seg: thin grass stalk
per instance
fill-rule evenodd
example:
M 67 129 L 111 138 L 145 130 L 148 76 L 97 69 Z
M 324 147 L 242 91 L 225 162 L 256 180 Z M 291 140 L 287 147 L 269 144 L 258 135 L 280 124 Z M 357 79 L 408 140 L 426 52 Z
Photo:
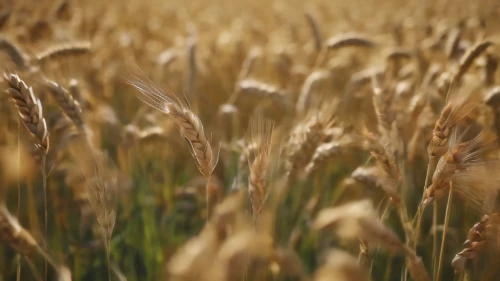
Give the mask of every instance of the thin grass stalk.
M 452 189 L 452 184 L 450 182 L 450 187 L 447 205 L 446 209 L 444 226 L 443 230 L 439 260 L 437 270 L 437 274 L 434 278 L 434 280 L 440 281 L 441 279 L 442 263 L 443 262 L 444 250 L 446 241 L 446 237 L 447 233 L 450 214 L 452 198 L 453 188 Z
M 47 197 L 47 183 L 46 162 L 46 155 L 42 153 L 41 166 L 42 182 L 43 186 L 44 206 L 44 240 L 43 238 L 44 251 L 47 252 L 48 246 L 48 218 Z M 44 263 L 44 273 L 45 279 L 43 280 L 47 280 L 48 272 L 48 263 L 47 258 L 45 258 Z
M 432 250 L 433 256 L 432 262 L 433 270 L 433 276 L 437 275 L 436 274 L 436 267 L 437 247 L 437 236 L 436 232 L 438 211 L 437 201 L 434 201 L 433 204 L 433 209 L 432 226 L 433 230 L 434 228 L 433 235 L 433 252 Z
M 439 158 L 432 155 L 429 159 L 426 175 L 421 202 L 418 208 L 416 216 L 417 221 L 417 225 L 415 227 L 415 235 L 413 249 L 416 249 L 416 245 L 418 244 L 420 233 L 420 229 L 422 217 L 425 207 L 423 204 L 427 187 L 429 183 L 430 178 L 437 166 Z
M 21 258 L 22 258 L 20 254 L 17 254 L 16 257 L 17 266 L 16 275 L 16 281 L 20 281 L 21 279 Z
M 29 258 L 30 257 L 24 256 L 26 263 L 27 261 L 28 266 L 30 269 L 35 280 L 38 281 L 43 281 L 47 279 L 42 279 L 42 278 L 39 273 L 35 265 L 31 259 Z
M 17 178 L 17 189 L 18 193 L 17 204 L 16 217 L 18 218 L 20 217 L 21 199 L 21 192 L 20 175 L 19 170 L 20 172 L 20 163 L 21 155 L 20 140 L 21 120 L 18 119 L 17 145 L 17 169 L 16 171 L 17 175 L 16 180 Z M 16 280 L 19 281 L 21 280 L 21 256 L 19 255 L 18 254 L 17 259 L 17 260 Z

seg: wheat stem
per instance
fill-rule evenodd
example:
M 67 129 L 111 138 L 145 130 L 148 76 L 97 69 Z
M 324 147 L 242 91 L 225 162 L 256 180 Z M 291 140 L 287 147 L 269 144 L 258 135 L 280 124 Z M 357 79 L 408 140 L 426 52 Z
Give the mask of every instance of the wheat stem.
M 437 271 L 437 275 L 435 276 L 434 280 L 440 281 L 441 277 L 442 265 L 446 240 L 447 231 L 448 227 L 452 198 L 452 194 L 453 188 L 452 190 L 452 185 L 450 182 L 450 187 L 447 205 L 446 209 L 444 226 L 443 230 L 441 246 L 439 259 Z
M 48 243 L 48 219 L 47 200 L 47 189 L 46 182 L 47 184 L 46 162 L 46 155 L 42 153 L 41 169 L 43 186 L 44 206 L 44 249 L 47 253 Z M 48 266 L 47 259 L 44 259 L 44 272 L 45 280 L 47 280 L 48 270 Z
M 17 267 L 16 274 L 16 281 L 20 281 L 21 279 L 21 256 L 22 255 L 18 254 L 16 256 Z
M 437 201 L 434 201 L 433 204 L 433 213 L 432 220 L 433 236 L 433 252 L 432 250 L 433 256 L 432 260 L 433 272 L 433 276 L 437 275 L 436 274 L 436 267 L 437 247 L 437 234 L 436 230 L 437 224 L 437 214 L 438 216 L 437 209 Z
M 418 208 L 416 217 L 417 219 L 417 224 L 415 228 L 415 237 L 414 242 L 413 249 L 416 249 L 416 246 L 420 237 L 420 227 L 423 213 L 425 206 L 424 208 L 423 202 L 425 197 L 425 193 L 431 177 L 431 172 L 433 172 L 434 171 L 436 167 L 438 162 L 435 156 L 430 156 L 428 165 L 426 175 L 421 202 Z
M 205 189 L 206 195 L 207 213 L 207 222 L 209 221 L 211 212 L 211 203 L 209 187 L 210 181 L 211 176 L 210 176 L 206 178 L 206 184 Z

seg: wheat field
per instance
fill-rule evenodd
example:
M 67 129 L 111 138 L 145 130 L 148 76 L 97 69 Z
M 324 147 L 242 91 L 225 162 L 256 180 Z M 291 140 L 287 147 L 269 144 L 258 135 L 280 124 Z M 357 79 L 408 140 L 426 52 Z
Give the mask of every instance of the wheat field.
M 500 115 L 500 3 L 496 0 L 310 0 L 205 0 L 107 0 L 0 0 L 0 130 L 0 280 L 207 281 L 294 280 L 307 281 L 476 281 L 500 281 Z

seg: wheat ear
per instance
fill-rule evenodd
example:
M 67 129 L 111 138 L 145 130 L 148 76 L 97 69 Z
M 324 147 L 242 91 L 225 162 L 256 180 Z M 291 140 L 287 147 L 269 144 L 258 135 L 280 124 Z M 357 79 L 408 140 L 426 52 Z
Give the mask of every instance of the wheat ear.
M 248 136 L 249 141 L 247 142 L 252 146 L 254 146 L 253 151 L 248 157 L 249 171 L 248 185 L 249 198 L 251 203 L 254 222 L 256 224 L 264 202 L 266 194 L 265 186 L 266 176 L 271 148 L 271 141 L 274 124 L 272 121 L 257 118 L 252 120 L 249 127 Z
M 29 87 L 15 74 L 3 74 L 9 85 L 8 91 L 16 104 L 21 119 L 28 131 L 30 136 L 43 153 L 46 155 L 49 149 L 49 136 L 45 119 L 44 120 L 42 106 L 40 100 L 36 98 L 31 87 Z
M 18 109 L 21 120 L 27 129 L 30 136 L 41 153 L 42 157 L 41 162 L 41 169 L 44 197 L 44 212 L 45 238 L 47 239 L 48 230 L 47 191 L 46 185 L 47 181 L 46 159 L 49 149 L 49 134 L 47 128 L 46 122 L 43 116 L 42 106 L 40 100 L 36 98 L 31 87 L 29 87 L 15 74 L 3 74 L 10 87 L 8 91 L 15 102 Z M 45 259 L 45 275 L 47 275 L 47 259 Z M 45 240 L 44 247 L 47 248 L 47 242 Z
M 72 56 L 76 56 L 88 53 L 91 48 L 91 43 L 87 41 L 83 41 L 81 42 L 73 42 L 52 46 L 36 55 L 38 63 L 42 64 L 49 60 L 56 59 L 62 57 Z
M 57 83 L 49 80 L 45 80 L 45 84 L 51 94 L 57 102 L 63 111 L 73 122 L 79 129 L 83 128 L 84 122 L 81 114 L 82 110 L 79 103 L 74 99 L 70 92 Z
M 213 157 L 213 151 L 207 136 L 204 130 L 203 125 L 199 117 L 191 111 L 190 107 L 181 103 L 170 91 L 169 94 L 162 91 L 148 78 L 143 73 L 138 75 L 132 75 L 132 78 L 127 80 L 128 83 L 136 88 L 142 93 L 141 100 L 150 106 L 164 113 L 173 119 L 177 126 L 181 135 L 187 142 L 191 153 L 200 172 L 206 178 L 207 191 L 207 204 L 210 202 L 209 197 L 208 185 L 213 171 L 217 163 L 218 158 Z M 207 211 L 209 217 L 210 211 L 210 205 Z

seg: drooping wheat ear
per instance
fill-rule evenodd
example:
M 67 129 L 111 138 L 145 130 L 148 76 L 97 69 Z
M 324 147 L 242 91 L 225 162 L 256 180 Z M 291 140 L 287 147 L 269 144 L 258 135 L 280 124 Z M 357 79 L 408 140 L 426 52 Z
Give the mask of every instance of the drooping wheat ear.
M 46 122 L 43 116 L 42 106 L 40 100 L 36 98 L 31 87 L 29 87 L 21 80 L 17 74 L 3 74 L 10 87 L 8 91 L 15 102 L 19 112 L 22 121 L 36 145 L 42 151 L 44 155 L 47 155 L 49 148 L 49 134 L 47 128 Z
M 248 143 L 253 144 L 255 147 L 250 154 L 247 159 L 249 167 L 248 187 L 249 197 L 251 203 L 254 220 L 256 222 L 257 218 L 261 211 L 265 199 L 266 193 L 265 187 L 266 175 L 269 162 L 269 158 L 271 150 L 271 141 L 274 125 L 273 121 L 256 118 L 251 121 L 247 137 L 249 138 Z
M 148 78 L 143 74 L 132 75 L 132 79 L 126 81 L 142 93 L 141 100 L 150 106 L 166 114 L 174 120 L 181 134 L 188 142 L 191 153 L 200 172 L 205 177 L 209 179 L 217 161 L 213 157 L 212 149 L 203 127 L 202 123 L 198 116 L 192 112 L 189 106 L 183 104 L 170 93 L 168 94 L 162 91 Z
M 91 47 L 91 43 L 88 41 L 82 41 L 78 42 L 71 42 L 63 44 L 52 46 L 45 50 L 37 54 L 36 56 L 38 63 L 42 64 L 46 61 L 63 57 L 72 56 L 76 56 L 86 54 L 90 51 Z
M 494 44 L 490 41 L 484 41 L 475 45 L 467 51 L 467 52 L 461 59 L 459 67 L 454 75 L 454 77 L 453 81 L 457 83 L 461 81 L 462 77 L 468 70 L 471 66 L 475 59 L 479 57 L 489 46 L 493 45 Z
M 363 35 L 359 34 L 351 34 L 343 34 L 332 37 L 327 40 L 326 44 L 329 49 L 338 49 L 346 47 L 366 47 L 370 48 L 376 46 L 376 43 L 371 39 Z
M 69 92 L 60 85 L 54 81 L 46 79 L 45 84 L 49 91 L 62 109 L 64 113 L 68 116 L 79 129 L 83 128 L 84 122 L 81 114 L 82 110 L 79 103 L 77 102 Z
M 281 100 L 284 96 L 283 92 L 275 86 L 253 79 L 245 79 L 240 81 L 238 85 L 241 93 L 250 95 L 254 95 L 262 97 L 268 97 L 274 100 Z
M 296 106 L 296 111 L 298 114 L 302 114 L 307 111 L 310 105 L 311 101 L 311 95 L 313 91 L 317 84 L 321 81 L 329 78 L 329 72 L 326 70 L 318 70 L 313 72 L 307 77 L 302 86 L 301 90 Z
M 320 51 L 322 46 L 322 40 L 320 32 L 319 27 L 316 20 L 315 19 L 312 14 L 307 12 L 306 14 L 305 12 L 305 16 L 310 28 L 311 29 L 315 44 L 315 47 L 317 51 Z
M 3 203 L 0 207 L 0 239 L 4 241 L 19 253 L 24 255 L 36 249 L 38 244 L 31 234 L 24 229 L 19 223 L 9 212 Z
M 16 45 L 5 38 L 0 38 L 0 50 L 4 51 L 11 59 L 16 65 L 18 68 L 23 69 L 27 67 L 27 58 L 26 56 Z
M 468 237 L 464 244 L 464 249 L 457 254 L 452 261 L 452 265 L 456 272 L 464 270 L 467 260 L 475 260 L 478 256 L 489 248 L 495 247 L 493 251 L 498 250 L 500 239 L 500 213 L 496 213 L 489 215 L 484 215 L 479 223 L 477 223 L 469 230 Z

